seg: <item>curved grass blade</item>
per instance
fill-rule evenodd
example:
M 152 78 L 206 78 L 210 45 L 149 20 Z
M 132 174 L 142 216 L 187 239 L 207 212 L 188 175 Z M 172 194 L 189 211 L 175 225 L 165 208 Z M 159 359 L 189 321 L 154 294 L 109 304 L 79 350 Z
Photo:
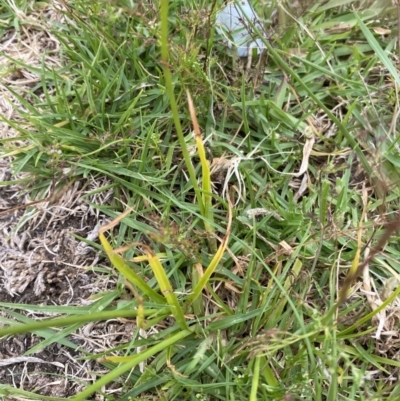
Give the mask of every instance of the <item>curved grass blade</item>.
M 97 313 L 82 315 L 75 315 L 67 317 L 55 319 L 49 319 L 38 322 L 23 324 L 16 324 L 14 321 L 12 326 L 0 329 L 0 338 L 4 336 L 11 335 L 21 334 L 29 332 L 33 332 L 44 328 L 53 327 L 61 327 L 79 323 L 86 323 L 94 321 L 99 321 L 118 318 L 119 317 L 137 317 L 139 311 L 135 310 L 114 310 L 110 311 L 105 311 Z M 158 310 L 145 310 L 143 315 L 148 316 L 156 314 Z
M 136 286 L 153 301 L 158 303 L 165 304 L 165 299 L 159 294 L 150 287 L 148 286 L 146 282 L 127 265 L 122 257 L 116 254 L 114 250 L 105 237 L 104 232 L 112 228 L 116 225 L 125 217 L 132 211 L 129 209 L 126 211 L 107 225 L 101 227 L 99 231 L 99 237 L 101 242 L 108 257 L 113 265 L 122 275 Z
M 188 330 L 188 328 L 185 317 L 183 311 L 173 290 L 172 286 L 164 269 L 160 261 L 157 256 L 150 247 L 142 243 L 133 243 L 132 245 L 140 246 L 146 253 L 148 261 L 159 284 L 161 291 L 170 307 L 171 311 L 182 330 Z

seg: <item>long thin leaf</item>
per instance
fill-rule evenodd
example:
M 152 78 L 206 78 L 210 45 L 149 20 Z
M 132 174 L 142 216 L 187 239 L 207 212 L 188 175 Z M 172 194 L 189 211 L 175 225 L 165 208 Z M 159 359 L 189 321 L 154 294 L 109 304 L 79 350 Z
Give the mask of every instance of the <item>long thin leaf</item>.
M 135 358 L 128 362 L 114 369 L 109 373 L 103 376 L 94 383 L 79 394 L 71 399 L 73 401 L 84 401 L 88 397 L 107 384 L 121 377 L 124 373 L 129 371 L 140 363 L 150 358 L 159 352 L 185 338 L 192 334 L 192 332 L 188 330 L 185 330 L 173 335 L 169 338 L 150 348 L 135 356 Z

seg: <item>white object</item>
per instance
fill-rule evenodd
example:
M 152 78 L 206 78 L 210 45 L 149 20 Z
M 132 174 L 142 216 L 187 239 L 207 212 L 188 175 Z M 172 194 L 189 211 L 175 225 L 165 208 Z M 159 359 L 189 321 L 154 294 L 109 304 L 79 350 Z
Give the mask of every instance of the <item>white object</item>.
M 247 0 L 235 0 L 234 2 L 227 5 L 224 9 L 217 13 L 216 20 L 216 28 L 218 33 L 224 35 L 228 42 L 228 47 L 232 49 L 232 45 L 237 48 L 238 57 L 247 57 L 250 51 L 256 47 L 258 55 L 265 47 L 261 39 L 257 38 L 257 34 L 254 28 L 256 28 L 259 32 L 263 32 L 263 30 L 260 19 Z

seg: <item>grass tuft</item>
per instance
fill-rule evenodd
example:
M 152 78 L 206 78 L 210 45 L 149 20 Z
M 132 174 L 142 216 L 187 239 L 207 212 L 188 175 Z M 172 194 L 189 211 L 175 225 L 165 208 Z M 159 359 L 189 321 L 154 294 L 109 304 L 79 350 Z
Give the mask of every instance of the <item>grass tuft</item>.
M 0 338 L 31 332 L 40 339 L 26 354 L 34 354 L 54 344 L 79 352 L 79 364 L 95 360 L 102 371 L 93 371 L 90 380 L 75 376 L 69 381 L 80 384 L 70 398 L 75 401 L 101 397 L 105 400 L 159 399 L 164 400 L 397 400 L 400 394 L 400 385 L 393 381 L 400 364 L 397 360 L 400 277 L 398 234 L 399 176 L 399 77 L 397 65 L 397 7 L 386 1 L 271 2 L 255 1 L 253 6 L 264 22 L 262 36 L 267 52 L 241 60 L 214 27 L 216 14 L 224 5 L 220 2 L 114 0 L 110 2 L 76 0 L 68 2 L 7 2 L 0 6 L 0 30 L 5 37 L 0 73 L 3 80 L 0 100 L 13 111 L 2 114 L 1 156 L 12 167 L 12 176 L 0 184 L 3 190 L 18 184 L 20 200 L 4 212 L 20 212 L 18 224 L 10 223 L 10 238 L 54 222 L 53 209 L 64 210 L 64 223 L 82 209 L 91 214 L 90 227 L 97 235 L 84 238 L 77 229 L 76 237 L 100 252 L 90 277 L 101 282 L 114 282 L 93 294 L 88 305 L 74 298 L 71 305 L 18 303 L 17 292 L 12 302 L 0 302 Z M 108 322 L 111 318 L 130 327 L 128 338 L 100 348 L 77 345 L 89 322 Z M 19 55 L 11 46 L 10 34 L 29 44 L 45 33 L 57 46 L 32 60 Z M 33 399 L 65 400 L 9 385 L 0 385 L 0 395 Z M 43 320 L 32 319 L 28 313 L 52 315 Z M 79 203 L 67 203 L 67 199 L 79 198 Z

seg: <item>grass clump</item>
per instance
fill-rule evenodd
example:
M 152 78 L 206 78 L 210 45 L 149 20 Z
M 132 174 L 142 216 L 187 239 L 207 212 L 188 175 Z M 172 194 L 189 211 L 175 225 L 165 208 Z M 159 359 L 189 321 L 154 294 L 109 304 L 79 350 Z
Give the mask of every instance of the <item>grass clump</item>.
M 397 238 L 398 172 L 398 73 L 394 63 L 395 21 L 383 19 L 386 27 L 378 26 L 380 19 L 393 14 L 394 7 L 382 2 L 349 2 L 314 4 L 299 1 L 299 6 L 254 4 L 270 18 L 265 27 L 266 56 L 241 61 L 214 30 L 215 13 L 223 6 L 217 2 L 177 2 L 77 1 L 57 4 L 58 22 L 47 22 L 44 28 L 60 42 L 61 63 L 50 67 L 44 61 L 35 67 L 15 58 L 1 72 L 5 77 L 11 69 L 29 71 L 40 79 L 27 88 L 6 84 L 7 95 L 19 106 L 19 120 L 2 117 L 19 135 L 2 139 L 4 157 L 12 157 L 13 174 L 22 177 L 31 199 L 57 202 L 76 183 L 86 190 L 84 199 L 97 214 L 114 220 L 98 228 L 101 248 L 113 267 L 109 275 L 118 276 L 118 287 L 99 293 L 94 304 L 73 308 L 2 303 L 1 308 L 14 319 L 4 318 L 0 336 L 31 332 L 43 338 L 42 346 L 55 342 L 74 348 L 67 336 L 89 322 L 123 317 L 133 322 L 132 339 L 100 354 L 86 353 L 85 359 L 98 359 L 108 370 L 71 399 L 88 400 L 95 394 L 109 401 L 156 397 L 167 400 L 280 400 L 291 399 L 324 400 L 397 400 L 400 387 L 390 379 L 400 365 L 396 356 L 399 250 Z M 13 5 L 2 5 L 3 28 L 20 33 L 29 22 L 30 4 Z M 15 308 L 60 314 L 36 323 L 15 312 Z M 31 203 L 17 228 L 20 232 L 39 210 Z M 105 192 L 113 194 L 105 203 L 92 201 Z M 21 396 L 21 390 L 8 386 L 4 391 Z M 118 384 L 118 395 L 114 397 L 111 385 Z M 277 7 L 278 22 L 270 16 Z M 101 183 L 87 191 L 90 182 Z

